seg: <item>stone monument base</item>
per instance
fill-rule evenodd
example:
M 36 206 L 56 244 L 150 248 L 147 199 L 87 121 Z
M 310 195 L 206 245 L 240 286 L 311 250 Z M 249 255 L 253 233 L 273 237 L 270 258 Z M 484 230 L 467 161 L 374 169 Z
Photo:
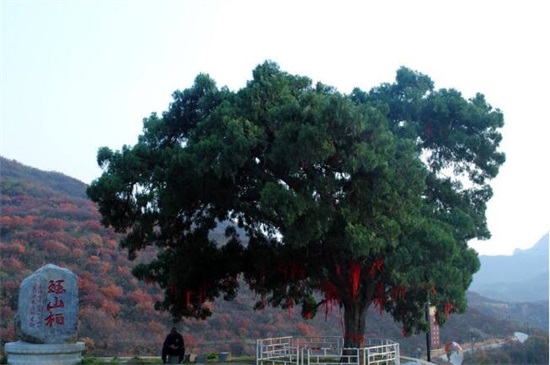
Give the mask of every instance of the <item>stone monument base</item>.
M 81 354 L 85 347 L 84 342 L 77 342 L 73 344 L 34 344 L 21 341 L 5 343 L 5 351 L 7 355 L 8 365 L 71 365 L 80 364 L 82 360 Z

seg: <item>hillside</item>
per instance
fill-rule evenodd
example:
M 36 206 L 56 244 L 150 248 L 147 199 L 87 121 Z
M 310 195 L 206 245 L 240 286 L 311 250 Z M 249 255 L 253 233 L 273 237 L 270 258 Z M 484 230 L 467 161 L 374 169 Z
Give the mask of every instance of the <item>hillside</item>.
M 25 166 L 14 160 L 7 159 L 0 156 L 0 177 L 4 182 L 3 189 L 3 193 L 13 195 L 18 192 L 13 189 L 25 189 L 25 192 L 30 194 L 39 195 L 48 191 L 52 193 L 56 193 L 76 198 L 88 199 L 85 192 L 86 185 L 80 181 L 57 172 L 47 172 L 31 167 Z M 22 194 L 22 190 L 18 191 Z
M 548 299 L 544 301 L 522 302 L 508 302 L 496 300 L 484 297 L 475 292 L 471 291 L 467 293 L 468 303 L 472 309 L 474 308 L 487 315 L 494 318 L 498 318 L 521 324 L 527 328 L 536 328 L 548 332 L 549 316 L 549 308 Z
M 99 225 L 100 216 L 95 205 L 85 197 L 85 184 L 58 173 L 40 171 L 0 157 L 0 344 L 15 340 L 12 321 L 17 305 L 18 286 L 23 279 L 48 262 L 71 269 L 79 278 L 80 316 L 79 335 L 88 345 L 89 353 L 99 356 L 157 355 L 163 339 L 172 323 L 170 317 L 153 309 L 155 300 L 162 298 L 159 289 L 137 281 L 130 273 L 136 262 L 128 261 L 126 252 L 119 250 L 117 234 Z M 243 287 L 238 298 L 232 302 L 217 301 L 211 304 L 215 314 L 206 321 L 185 320 L 178 325 L 183 332 L 189 352 L 204 353 L 215 351 L 229 351 L 235 354 L 253 354 L 255 339 L 264 337 L 287 335 L 342 335 L 342 317 L 338 308 L 328 308 L 312 320 L 303 320 L 297 312 L 272 309 L 256 312 L 252 310 L 253 294 Z M 452 340 L 466 342 L 474 336 L 479 340 L 497 337 L 503 338 L 523 329 L 525 322 L 516 322 L 510 317 L 494 316 L 471 305 L 465 314 L 452 316 L 441 330 L 442 343 Z M 403 354 L 416 355 L 418 348 L 425 348 L 425 338 L 423 334 L 405 338 L 401 335 L 401 328 L 390 317 L 371 310 L 368 315 L 367 335 L 388 338 L 400 342 Z M 141 253 L 137 260 L 146 260 L 153 252 Z
M 159 342 L 169 324 L 169 319 L 152 310 L 154 300 L 158 297 L 158 290 L 146 287 L 131 276 L 132 264 L 118 247 L 119 238 L 113 232 L 102 227 L 99 221 L 100 217 L 94 204 L 87 199 L 85 193 L 86 184 L 58 173 L 40 171 L 2 158 L 0 162 L 1 169 L 0 182 L 0 265 L 0 339 L 2 343 L 14 340 L 12 320 L 17 306 L 18 287 L 23 279 L 47 263 L 51 263 L 71 269 L 79 278 L 80 316 L 80 338 L 86 338 L 98 348 L 109 349 L 110 345 L 120 348 L 128 347 L 120 345 L 119 331 L 125 331 L 124 341 L 132 342 L 147 337 Z M 142 316 L 138 322 L 135 318 L 136 310 Z

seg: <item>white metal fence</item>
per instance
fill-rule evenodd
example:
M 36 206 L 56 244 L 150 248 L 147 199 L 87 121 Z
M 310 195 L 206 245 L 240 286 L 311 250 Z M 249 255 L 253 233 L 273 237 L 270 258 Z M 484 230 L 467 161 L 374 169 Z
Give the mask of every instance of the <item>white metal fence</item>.
M 355 365 L 400 365 L 399 354 L 399 344 L 393 341 L 385 339 L 367 339 L 364 347 L 358 348 L 344 348 L 342 337 L 298 337 L 288 336 L 274 338 L 258 339 L 256 345 L 256 365 Z

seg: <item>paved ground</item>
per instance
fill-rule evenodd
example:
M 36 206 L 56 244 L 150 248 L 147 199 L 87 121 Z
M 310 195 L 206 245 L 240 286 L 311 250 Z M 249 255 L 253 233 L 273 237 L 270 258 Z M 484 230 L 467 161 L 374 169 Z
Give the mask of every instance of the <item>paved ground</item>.
M 160 357 L 123 357 L 119 358 L 105 357 L 100 358 L 95 358 L 102 362 L 93 364 L 114 364 L 137 365 L 148 365 L 162 364 Z M 254 365 L 256 360 L 252 359 L 248 359 L 240 360 L 238 359 L 225 362 L 214 361 L 205 363 L 204 365 Z M 423 360 L 407 357 L 401 357 L 401 365 L 407 364 L 428 365 L 434 364 Z M 186 364 L 195 364 L 193 363 L 187 362 Z
M 138 357 L 98 357 L 92 358 L 98 361 L 90 362 L 90 364 L 124 364 L 129 365 L 162 364 L 160 356 L 142 356 Z M 225 362 L 213 361 L 208 361 L 203 365 L 255 365 L 255 359 L 236 359 L 229 361 Z M 200 365 L 200 363 L 188 362 L 183 363 L 188 365 L 195 364 Z

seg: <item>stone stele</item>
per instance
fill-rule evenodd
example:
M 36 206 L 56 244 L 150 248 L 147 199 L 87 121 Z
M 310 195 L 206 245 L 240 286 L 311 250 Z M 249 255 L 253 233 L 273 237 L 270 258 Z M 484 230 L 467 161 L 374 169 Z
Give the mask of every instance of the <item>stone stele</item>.
M 70 270 L 48 263 L 21 282 L 19 292 L 17 313 L 15 317 L 15 328 L 16 334 L 21 341 L 32 344 L 68 344 L 75 343 L 77 337 L 78 315 L 79 308 L 78 301 L 78 286 L 77 277 Z

